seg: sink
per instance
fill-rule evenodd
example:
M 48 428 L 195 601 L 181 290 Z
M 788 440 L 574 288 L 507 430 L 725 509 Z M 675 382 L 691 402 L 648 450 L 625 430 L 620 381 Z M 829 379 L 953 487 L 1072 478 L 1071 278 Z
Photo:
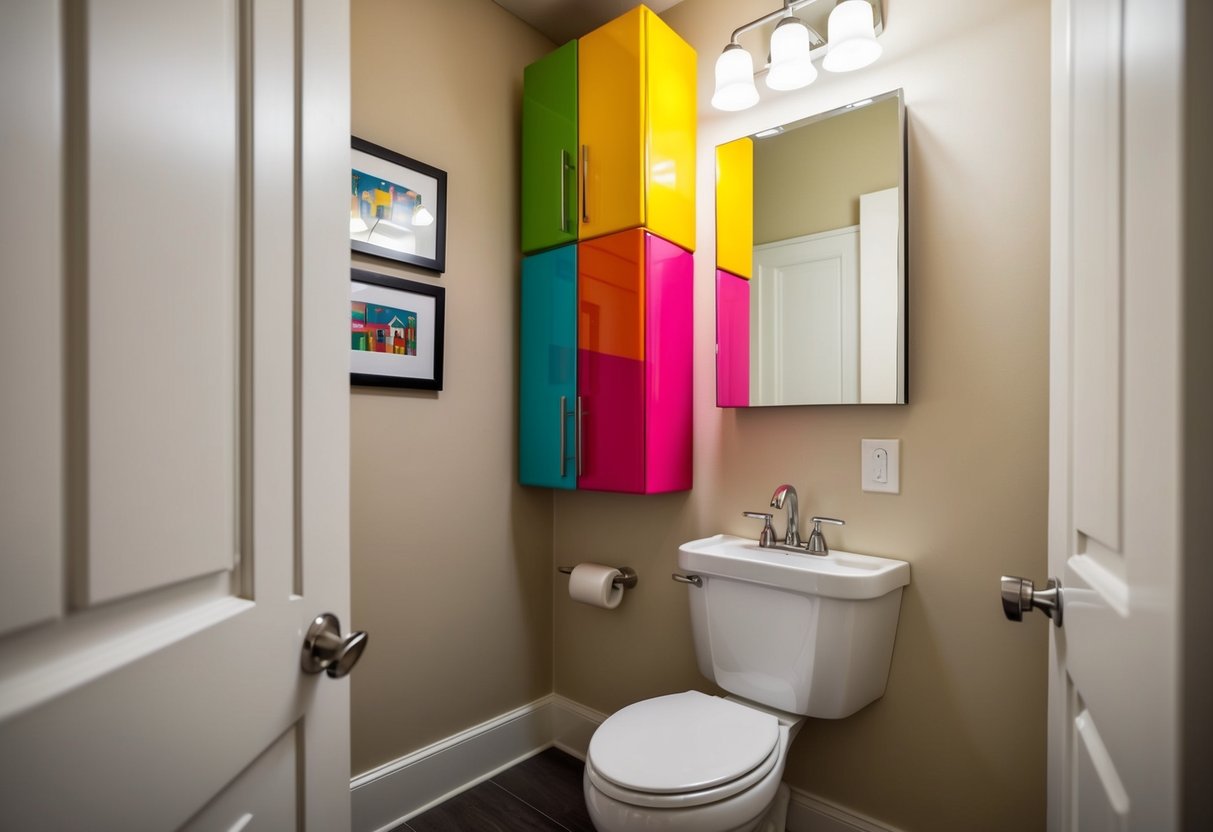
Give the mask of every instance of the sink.
M 720 534 L 686 543 L 679 547 L 678 566 L 686 572 L 761 583 L 818 596 L 854 600 L 878 598 L 909 583 L 911 566 L 904 561 L 831 549 L 825 556 L 794 552 L 788 549 L 772 549 L 760 547 L 755 540 L 731 535 Z

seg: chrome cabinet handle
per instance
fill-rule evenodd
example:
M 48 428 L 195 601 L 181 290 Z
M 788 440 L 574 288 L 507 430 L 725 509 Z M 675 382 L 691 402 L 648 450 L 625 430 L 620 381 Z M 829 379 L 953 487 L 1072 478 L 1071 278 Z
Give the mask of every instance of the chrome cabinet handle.
M 674 581 L 693 585 L 701 588 L 703 584 L 702 578 L 698 575 L 691 574 L 689 575 L 683 575 L 673 572 L 671 576 Z
M 1056 578 L 1048 578 L 1046 590 L 1036 590 L 1032 581 L 1024 578 L 1004 575 L 1000 581 L 1003 612 L 1010 621 L 1022 621 L 1024 612 L 1029 612 L 1034 608 L 1039 609 L 1047 615 L 1057 627 L 1062 627 L 1063 601 L 1062 586 Z
M 577 396 L 576 401 L 575 419 L 576 461 L 576 471 L 578 477 L 582 476 L 583 470 L 583 400 L 581 396 Z
M 559 469 L 559 476 L 563 479 L 566 475 L 567 464 L 566 443 L 567 396 L 561 396 L 559 400 L 559 407 L 560 411 L 559 416 L 560 427 L 559 432 L 559 452 L 560 456 Z
M 339 618 L 330 613 L 324 613 L 314 619 L 306 634 L 302 652 L 301 667 L 306 674 L 317 674 L 324 670 L 330 678 L 341 678 L 347 675 L 358 661 L 366 648 L 369 637 L 365 631 L 356 631 L 343 638 L 340 634 Z
M 567 198 L 567 183 L 566 174 L 570 167 L 568 151 L 562 148 L 560 152 L 561 154 L 560 177 L 559 181 L 560 185 L 560 231 L 567 233 L 569 229 Z
M 581 145 L 581 193 L 582 215 L 582 223 L 589 223 L 588 206 L 588 169 L 589 165 L 588 156 L 588 145 Z

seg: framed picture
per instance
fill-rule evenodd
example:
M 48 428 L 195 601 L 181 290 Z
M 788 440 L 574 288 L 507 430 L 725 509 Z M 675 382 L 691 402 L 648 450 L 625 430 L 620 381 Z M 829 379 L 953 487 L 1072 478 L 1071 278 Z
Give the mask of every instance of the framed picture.
M 350 364 L 352 385 L 379 386 L 437 390 L 442 390 L 445 288 L 352 268 L 350 297 L 351 313 L 351 343 Z
M 441 273 L 445 268 L 445 238 L 447 174 L 443 171 L 356 137 L 351 138 L 350 242 L 352 250 L 409 264 Z

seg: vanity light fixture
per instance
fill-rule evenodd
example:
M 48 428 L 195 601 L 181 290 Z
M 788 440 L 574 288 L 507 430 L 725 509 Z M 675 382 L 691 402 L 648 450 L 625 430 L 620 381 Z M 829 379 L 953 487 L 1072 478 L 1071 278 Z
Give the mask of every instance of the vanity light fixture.
M 716 86 L 711 105 L 717 109 L 728 111 L 744 110 L 758 103 L 759 96 L 754 80 L 753 58 L 739 43 L 740 35 L 776 20 L 780 20 L 771 35 L 769 63 L 767 67 L 766 86 L 777 91 L 800 89 L 812 83 L 818 74 L 813 64 L 813 47 L 826 47 L 822 67 L 831 72 L 845 72 L 859 69 L 875 61 L 883 51 L 876 39 L 874 8 L 869 0 L 840 0 L 828 16 L 827 39 L 793 14 L 817 0 L 783 0 L 783 8 L 758 18 L 734 30 L 715 67 Z

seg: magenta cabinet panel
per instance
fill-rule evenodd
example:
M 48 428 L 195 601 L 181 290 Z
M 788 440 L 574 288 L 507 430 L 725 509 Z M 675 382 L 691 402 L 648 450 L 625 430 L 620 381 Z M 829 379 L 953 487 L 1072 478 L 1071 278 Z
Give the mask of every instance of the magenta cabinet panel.
M 719 269 L 716 274 L 717 344 L 717 407 L 747 407 L 749 403 L 750 381 L 750 281 Z
M 579 489 L 643 493 L 645 489 L 645 442 L 644 431 L 645 365 L 643 361 L 579 349 L 577 385 L 581 408 L 580 431 L 580 473 L 576 482 Z
M 651 493 L 685 490 L 692 488 L 693 338 L 692 322 L 693 292 L 693 255 L 656 235 L 646 234 L 645 421 L 646 443 L 644 492 Z

